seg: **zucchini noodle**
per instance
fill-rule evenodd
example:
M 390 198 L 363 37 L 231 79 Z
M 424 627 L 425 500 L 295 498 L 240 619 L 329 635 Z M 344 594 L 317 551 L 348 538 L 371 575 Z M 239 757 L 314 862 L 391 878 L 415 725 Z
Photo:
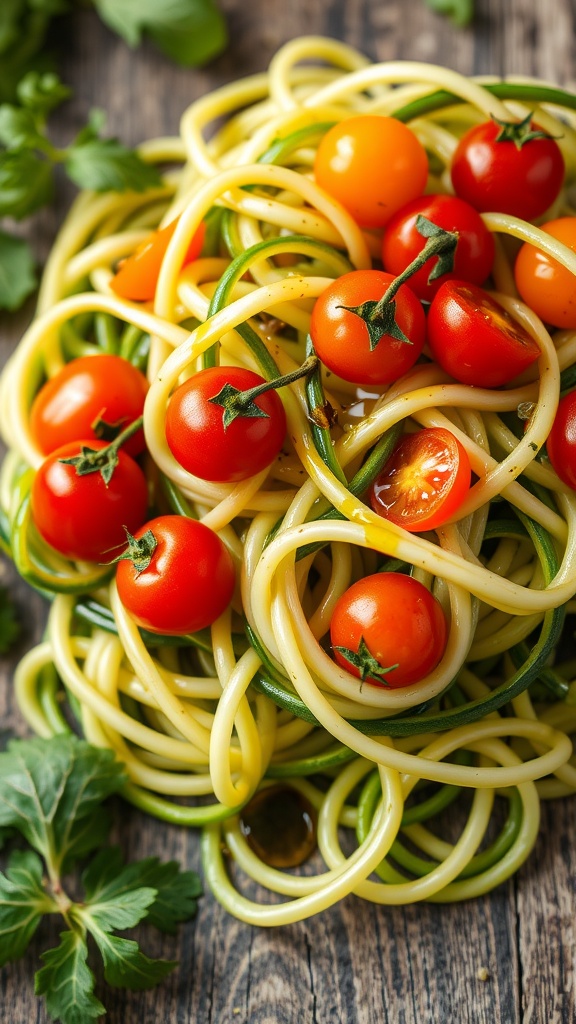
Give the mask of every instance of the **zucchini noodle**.
M 0 384 L 0 427 L 9 449 L 0 474 L 0 530 L 22 576 L 52 600 L 45 639 L 22 659 L 14 678 L 19 704 L 31 728 L 44 737 L 78 726 L 91 743 L 113 749 L 127 767 L 126 800 L 167 822 L 201 827 L 205 876 L 218 901 L 245 922 L 267 926 L 289 923 L 321 911 L 351 893 L 380 904 L 459 900 L 485 893 L 514 873 L 531 852 L 540 824 L 540 800 L 576 792 L 576 767 L 570 735 L 576 728 L 576 663 L 570 651 L 576 586 L 576 496 L 540 456 L 554 419 L 565 377 L 576 366 L 576 330 L 550 332 L 516 295 L 511 264 L 517 241 L 533 243 L 576 275 L 576 255 L 537 225 L 498 212 L 482 215 L 497 244 L 490 290 L 540 346 L 539 362 L 508 387 L 490 389 L 455 383 L 425 355 L 400 381 L 364 392 L 330 374 L 281 388 L 288 427 L 285 448 L 271 467 L 234 485 L 196 479 L 176 462 L 165 439 L 166 406 L 173 389 L 205 364 L 240 365 L 273 380 L 303 363 L 313 302 L 335 278 L 353 269 L 372 268 L 380 250 L 377 233 L 360 229 L 345 209 L 315 183 L 312 168 L 316 147 L 330 125 L 355 113 L 390 114 L 411 125 L 430 157 L 429 191 L 450 191 L 448 166 L 462 131 L 484 119 L 534 116 L 560 143 L 570 184 L 576 175 L 576 97 L 531 80 L 471 80 L 429 63 L 374 64 L 335 40 L 308 38 L 289 42 L 274 58 L 268 72 L 224 87 L 194 103 L 182 116 L 181 137 L 144 142 L 140 154 L 165 170 L 164 187 L 141 194 L 81 194 L 73 205 L 47 263 L 36 318 L 6 366 Z M 231 606 L 210 628 L 189 636 L 158 636 L 138 628 L 119 599 L 110 567 L 69 562 L 42 542 L 30 518 L 30 485 L 43 458 L 30 429 L 30 405 L 40 385 L 74 356 L 113 350 L 147 371 L 150 385 L 145 406 L 146 466 L 153 508 L 198 519 L 218 533 L 234 559 L 239 584 Z M 334 661 L 327 638 L 335 602 L 356 579 L 389 568 L 411 573 L 437 596 L 448 619 L 448 641 L 440 662 L 424 679 L 400 688 L 363 684 Z M 455 521 L 427 534 L 408 533 L 372 512 L 362 497 L 403 429 L 447 426 L 466 449 L 476 478 Z M 264 862 L 244 836 L 241 810 L 253 796 L 281 783 L 303 795 L 316 810 L 320 866 L 314 875 L 283 871 Z M 115 295 L 109 284 L 117 264 L 156 228 L 176 219 L 152 303 L 134 303 Z M 243 874 L 286 900 L 255 902 L 243 894 Z M 189 243 L 204 219 L 208 226 L 203 254 L 181 270 Z M 330 432 L 312 419 L 318 401 L 328 401 L 339 415 Z M 575 215 L 567 185 L 554 205 L 553 216 Z M 534 410 L 525 432 L 515 412 L 522 403 Z

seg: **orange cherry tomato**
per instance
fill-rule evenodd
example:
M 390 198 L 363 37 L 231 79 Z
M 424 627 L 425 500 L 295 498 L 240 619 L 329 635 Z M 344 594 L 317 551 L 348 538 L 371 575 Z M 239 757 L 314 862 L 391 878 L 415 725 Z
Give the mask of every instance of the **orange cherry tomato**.
M 411 532 L 419 532 L 438 528 L 454 516 L 465 498 L 470 486 L 471 468 L 467 453 L 453 433 L 443 427 L 426 428 L 402 438 L 373 484 L 370 496 L 372 507 L 380 516 Z
M 556 260 L 529 243 L 525 243 L 519 251 L 515 266 L 515 279 L 518 290 L 522 298 L 544 322 L 559 328 L 576 328 L 576 277 Z M 541 228 L 576 252 L 576 217 L 562 217 L 543 224 Z
M 178 219 L 176 219 L 165 227 L 154 232 L 143 242 L 121 264 L 110 284 L 113 291 L 118 295 L 132 301 L 150 301 L 154 299 L 160 268 L 169 243 L 173 235 Z M 182 266 L 194 261 L 201 253 L 205 232 L 205 223 L 201 222 L 191 241 Z
M 426 151 L 411 129 L 395 118 L 379 115 L 361 115 L 346 119 L 331 128 L 319 143 L 315 160 L 314 171 L 317 183 L 344 206 L 361 227 L 383 227 L 396 211 L 423 193 L 429 172 Z

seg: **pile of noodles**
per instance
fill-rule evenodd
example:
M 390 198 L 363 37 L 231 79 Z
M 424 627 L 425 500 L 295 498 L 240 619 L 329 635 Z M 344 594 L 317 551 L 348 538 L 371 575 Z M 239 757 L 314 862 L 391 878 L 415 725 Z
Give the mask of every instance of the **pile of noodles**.
M 374 65 L 342 43 L 313 38 L 292 41 L 275 56 L 268 71 L 225 87 L 195 102 L 183 115 L 181 137 L 151 140 L 140 147 L 143 158 L 165 168 L 164 187 L 141 194 L 80 194 L 63 226 L 46 267 L 36 317 L 2 374 L 1 431 L 9 448 L 0 480 L 1 525 L 5 543 L 23 576 L 52 599 L 46 639 L 22 660 L 15 677 L 19 703 L 28 722 L 42 736 L 68 729 L 74 715 L 89 742 L 114 749 L 128 771 L 127 799 L 165 821 L 202 826 L 205 874 L 217 898 L 240 919 L 267 926 L 299 920 L 352 893 L 381 904 L 467 898 L 487 891 L 511 875 L 528 856 L 538 832 L 540 799 L 575 792 L 576 770 L 569 733 L 576 728 L 575 661 L 565 643 L 576 606 L 576 497 L 540 457 L 564 383 L 576 361 L 576 331 L 549 332 L 516 294 L 511 266 L 518 240 L 533 242 L 576 274 L 576 255 L 534 225 L 503 214 L 484 214 L 497 254 L 489 289 L 539 343 L 542 358 L 515 386 L 491 390 L 456 384 L 427 357 L 390 387 L 367 393 L 326 373 L 322 397 L 339 413 L 331 433 L 310 415 L 317 395 L 301 381 L 279 391 L 288 419 L 287 443 L 272 468 L 235 485 L 209 483 L 189 475 L 172 457 L 163 431 L 167 401 L 175 386 L 203 366 L 203 354 L 217 350 L 219 363 L 249 367 L 271 378 L 295 368 L 304 358 L 312 305 L 332 279 L 354 268 L 371 268 L 381 252 L 377 232 L 362 231 L 346 212 L 313 182 L 314 151 L 327 125 L 357 112 L 393 114 L 409 124 L 430 155 L 429 192 L 451 191 L 447 167 L 462 132 L 487 117 L 522 118 L 529 112 L 559 141 L 571 181 L 576 169 L 575 97 L 536 82 L 479 83 L 439 67 L 407 61 Z M 194 516 L 217 532 L 234 557 L 239 583 L 232 606 L 210 629 L 190 637 L 164 639 L 140 632 L 119 601 L 109 567 L 69 563 L 43 544 L 30 521 L 28 489 L 42 458 L 29 431 L 29 409 L 38 387 L 72 357 L 114 350 L 146 371 L 151 385 L 145 408 L 146 462 L 154 509 Z M 327 636 L 333 605 L 353 580 L 397 566 L 410 572 L 440 599 L 450 626 L 445 654 L 427 678 L 400 689 L 363 684 L 334 662 Z M 409 534 L 374 514 L 363 502 L 371 451 L 400 424 L 448 427 L 465 446 L 476 478 L 456 521 L 430 534 Z M 299 791 L 318 811 L 318 846 L 325 865 L 313 876 L 278 870 L 259 859 L 243 833 L 239 811 L 258 790 L 282 779 Z M 123 301 L 109 288 L 114 269 L 150 232 L 180 217 L 163 262 L 154 304 Z M 228 878 L 223 845 L 242 871 L 289 900 L 271 905 L 249 901 Z M 202 257 L 180 270 L 190 240 L 204 218 L 209 228 Z M 564 189 L 549 216 L 574 215 Z M 512 424 L 524 402 L 533 412 L 527 429 Z

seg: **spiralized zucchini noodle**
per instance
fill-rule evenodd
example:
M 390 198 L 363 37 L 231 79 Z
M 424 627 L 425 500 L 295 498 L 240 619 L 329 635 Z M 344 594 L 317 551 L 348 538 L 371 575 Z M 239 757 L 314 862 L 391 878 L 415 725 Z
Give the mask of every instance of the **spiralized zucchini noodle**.
M 142 158 L 165 169 L 164 186 L 141 194 L 81 194 L 74 203 L 47 262 L 36 317 L 4 370 L 1 385 L 1 430 L 10 449 L 2 467 L 0 494 L 2 538 L 23 576 L 52 600 L 45 639 L 22 659 L 15 682 L 20 707 L 31 728 L 44 737 L 70 728 L 65 699 L 89 742 L 112 748 L 127 768 L 126 800 L 165 821 L 201 827 L 205 876 L 218 901 L 244 921 L 269 926 L 302 920 L 351 893 L 379 904 L 461 900 L 487 892 L 517 870 L 533 847 L 539 827 L 540 800 L 575 792 L 576 770 L 569 733 L 576 730 L 576 661 L 565 648 L 565 616 L 576 612 L 576 496 L 539 454 L 550 430 L 565 377 L 576 363 L 576 330 L 549 332 L 515 292 L 510 240 L 533 242 L 576 275 L 576 255 L 536 225 L 499 213 L 482 215 L 498 252 L 489 289 L 538 342 L 542 357 L 512 386 L 489 390 L 456 383 L 426 357 L 400 380 L 372 395 L 329 374 L 312 384 L 299 381 L 279 391 L 288 420 L 287 444 L 272 467 L 235 485 L 210 483 L 191 476 L 173 459 L 164 430 L 167 401 L 175 387 L 216 354 L 220 364 L 248 367 L 271 379 L 302 364 L 313 303 L 333 279 L 352 269 L 371 268 L 380 251 L 376 233 L 364 230 L 313 181 L 314 150 L 328 125 L 358 112 L 393 115 L 409 124 L 430 155 L 429 193 L 451 191 L 447 167 L 461 133 L 481 120 L 534 117 L 559 140 L 570 180 L 576 178 L 576 98 L 534 80 L 475 81 L 443 68 L 414 62 L 373 63 L 334 39 L 293 40 L 274 57 L 268 72 L 225 86 L 193 103 L 183 116 L 180 137 L 150 140 L 140 147 Z M 233 556 L 240 582 L 232 606 L 209 629 L 187 637 L 161 637 L 139 630 L 117 596 L 111 567 L 69 562 L 43 543 L 29 520 L 30 483 L 43 458 L 28 427 L 31 401 L 41 384 L 72 358 L 109 348 L 147 371 L 150 387 L 145 407 L 146 467 L 155 508 L 197 518 L 217 532 Z M 334 603 L 353 581 L 394 565 L 409 571 L 438 597 L 450 623 L 447 646 L 439 665 L 422 681 L 397 689 L 361 683 L 332 660 L 327 636 Z M 427 534 L 408 533 L 377 515 L 364 503 L 374 446 L 399 424 L 448 427 L 464 445 L 477 478 L 455 522 Z M 253 851 L 242 830 L 239 811 L 256 792 L 280 780 L 303 794 L 318 811 L 318 847 L 325 865 L 305 875 L 270 867 Z M 109 285 L 117 264 L 157 227 L 179 218 L 162 264 L 154 303 L 134 303 L 116 296 Z M 339 417 L 331 433 L 310 416 L 321 389 Z M 256 903 L 243 894 L 243 873 L 287 900 Z M 203 256 L 181 269 L 191 238 L 204 218 L 208 226 Z M 509 426 L 521 402 L 535 408 L 525 433 Z M 566 189 L 554 204 L 552 216 L 574 215 Z

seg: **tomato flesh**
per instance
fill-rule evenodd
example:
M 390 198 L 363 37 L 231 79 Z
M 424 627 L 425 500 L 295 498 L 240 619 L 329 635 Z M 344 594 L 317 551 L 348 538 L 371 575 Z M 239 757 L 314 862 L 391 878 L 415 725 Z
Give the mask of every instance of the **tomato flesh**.
M 433 356 L 442 368 L 459 382 L 479 387 L 494 388 L 508 383 L 540 357 L 540 349 L 535 340 L 497 301 L 479 287 L 464 282 L 448 281 L 438 291 L 431 304 L 428 317 L 428 339 Z
M 132 301 L 153 301 L 162 262 L 178 222 L 178 218 L 163 228 L 152 233 L 150 238 L 141 243 L 132 254 L 123 261 L 111 281 L 110 286 L 117 295 Z M 203 221 L 193 236 L 184 259 L 183 266 L 194 261 L 201 253 L 205 232 L 205 225 Z
M 135 535 L 138 540 L 148 531 L 152 532 L 157 542 L 148 567 L 138 572 L 130 560 L 119 561 L 117 572 L 117 585 L 120 599 L 139 625 L 153 632 L 169 635 L 181 635 L 195 632 L 208 626 L 218 618 L 230 603 L 235 586 L 235 574 L 231 555 L 216 533 L 201 523 L 185 517 L 168 515 L 158 517 L 144 524 Z
M 471 469 L 467 453 L 456 437 L 447 428 L 426 428 L 402 438 L 373 484 L 370 492 L 371 508 L 381 516 L 410 532 L 424 531 L 438 528 L 454 516 L 466 496 L 470 485 Z
M 379 573 L 360 580 L 352 585 L 337 601 L 331 620 L 330 635 L 337 663 L 357 677 L 362 678 L 361 670 L 346 655 L 346 650 L 355 654 L 365 645 L 369 654 L 381 667 L 391 669 L 381 676 L 376 666 L 364 676 L 363 682 L 393 688 L 404 687 L 420 680 L 436 667 L 445 650 L 447 633 L 446 619 L 438 601 L 420 582 L 406 575 L 395 573 Z

